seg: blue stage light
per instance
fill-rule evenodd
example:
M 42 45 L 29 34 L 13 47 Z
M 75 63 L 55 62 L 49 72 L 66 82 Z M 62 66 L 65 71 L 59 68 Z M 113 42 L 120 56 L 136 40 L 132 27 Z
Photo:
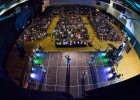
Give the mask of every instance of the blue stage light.
M 36 79 L 37 77 L 38 76 L 34 73 L 31 73 L 30 76 L 32 79 Z
M 111 74 L 108 74 L 108 77 L 109 79 L 113 77 L 113 73 L 109 73 Z
M 38 57 L 42 57 L 42 53 L 36 53 L 37 58 Z
M 103 52 L 99 54 L 103 57 L 107 56 L 106 55 L 106 54 L 107 53 Z
M 34 67 L 32 69 L 33 72 L 38 72 L 38 68 Z

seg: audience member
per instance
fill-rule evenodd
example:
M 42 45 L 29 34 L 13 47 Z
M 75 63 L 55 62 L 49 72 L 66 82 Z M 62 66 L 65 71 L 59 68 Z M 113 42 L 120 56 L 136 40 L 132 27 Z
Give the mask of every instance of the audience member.
M 48 17 L 45 13 L 44 15 L 38 18 L 32 20 L 31 24 L 28 26 L 27 27 L 23 32 L 20 37 L 19 39 L 21 39 L 19 40 L 24 42 L 31 41 L 35 41 L 40 40 L 46 37 L 47 36 L 46 32 L 48 28 L 49 24 L 50 25 L 52 18 L 53 20 L 54 15 L 53 14 L 49 14 Z
M 112 22 L 114 21 L 110 19 L 109 16 L 106 15 L 97 10 L 96 12 L 97 12 L 96 16 L 88 16 L 89 20 L 90 20 L 91 24 L 94 28 L 97 33 L 98 36 L 101 41 L 106 40 L 108 40 L 118 42 L 122 40 L 119 35 L 117 31 L 114 29 L 112 25 L 111 26 L 109 22 L 111 21 Z

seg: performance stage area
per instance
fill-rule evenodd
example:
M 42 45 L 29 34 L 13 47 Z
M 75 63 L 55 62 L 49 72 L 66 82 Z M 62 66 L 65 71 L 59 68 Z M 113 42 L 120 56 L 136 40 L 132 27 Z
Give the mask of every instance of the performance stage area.
M 108 69 L 111 68 L 112 68 L 108 62 L 108 58 L 104 57 L 106 56 L 106 53 L 102 52 L 59 52 L 51 53 L 53 52 L 48 53 L 44 53 L 42 52 L 37 54 L 38 58 L 34 60 L 34 63 L 37 64 L 43 65 L 46 71 L 45 76 L 46 77 L 42 79 L 42 72 L 38 71 L 40 70 L 37 71 L 35 80 L 29 82 L 29 89 L 47 91 L 65 91 L 70 93 L 74 96 L 81 96 L 83 91 L 85 91 L 98 88 L 112 84 L 113 84 L 113 82 L 109 80 L 109 73 Z M 68 66 L 67 65 L 65 56 L 68 55 L 69 55 L 71 59 L 71 63 L 70 67 Z M 96 57 L 92 64 L 90 61 L 90 59 L 93 54 Z M 28 65 L 29 65 L 30 69 L 32 69 L 32 64 L 30 61 Z M 114 82 L 120 81 L 115 79 L 114 78 L 115 81 Z

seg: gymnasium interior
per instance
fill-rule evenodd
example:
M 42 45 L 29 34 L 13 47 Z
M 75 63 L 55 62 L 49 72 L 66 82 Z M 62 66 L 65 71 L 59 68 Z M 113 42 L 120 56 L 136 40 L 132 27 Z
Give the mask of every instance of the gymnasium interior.
M 0 100 L 139 100 L 140 86 L 140 34 L 140 1 L 138 0 L 0 0 L 0 72 Z

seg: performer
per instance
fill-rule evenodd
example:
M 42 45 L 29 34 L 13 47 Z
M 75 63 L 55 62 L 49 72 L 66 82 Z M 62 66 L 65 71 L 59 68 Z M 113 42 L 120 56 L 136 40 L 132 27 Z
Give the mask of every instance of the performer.
M 97 56 L 93 55 L 90 57 L 89 65 L 92 65 L 93 64 L 96 57 Z
M 69 66 L 70 68 L 71 60 L 70 56 L 66 55 L 65 57 L 67 62 L 67 66 Z

